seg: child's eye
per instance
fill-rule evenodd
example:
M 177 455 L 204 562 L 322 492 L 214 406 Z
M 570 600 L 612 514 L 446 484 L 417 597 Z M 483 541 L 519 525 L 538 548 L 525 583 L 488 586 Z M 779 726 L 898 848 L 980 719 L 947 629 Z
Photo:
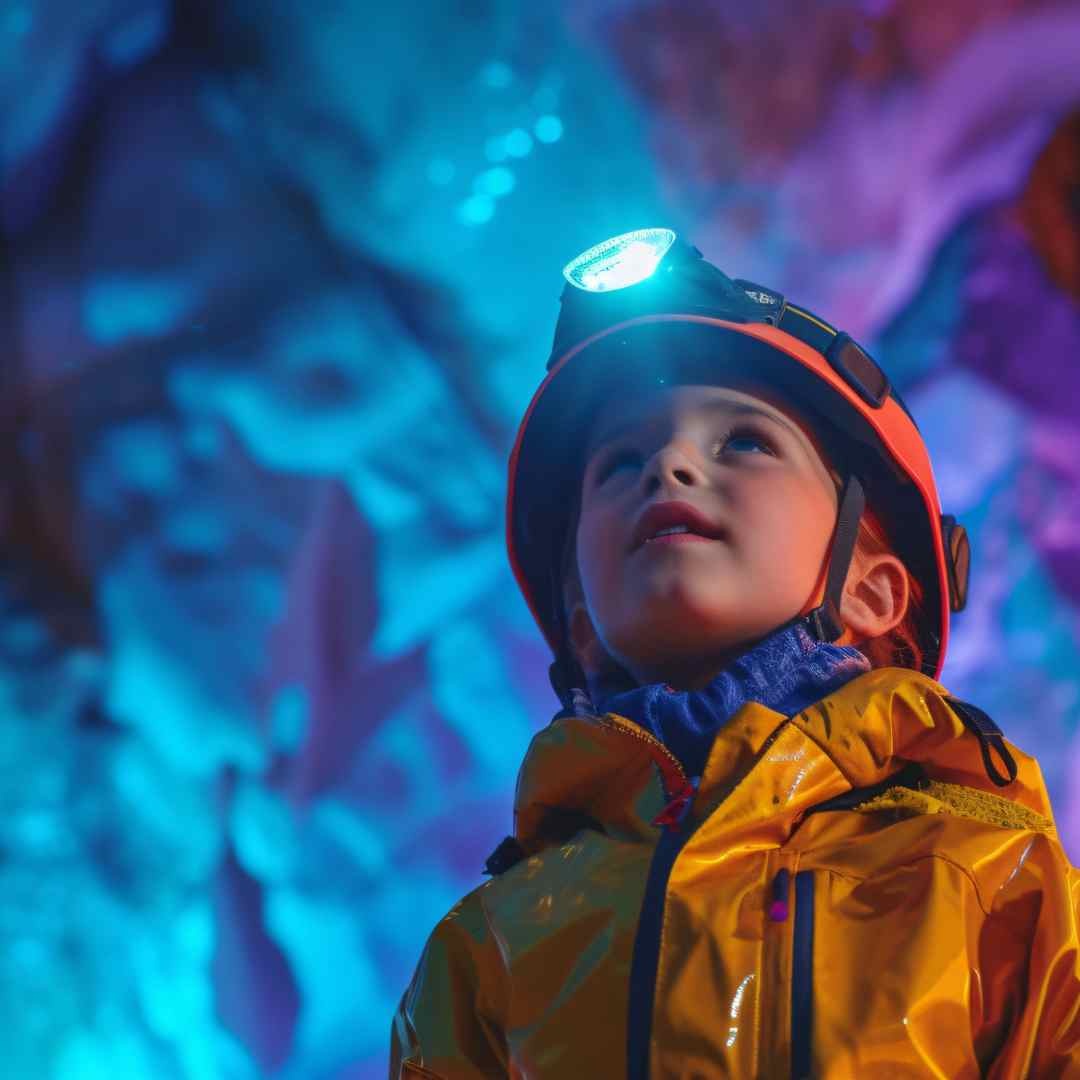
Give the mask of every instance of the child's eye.
M 604 483 L 613 472 L 624 464 L 640 464 L 640 455 L 633 451 L 623 450 L 613 454 L 598 468 L 595 481 L 597 485 Z
M 713 446 L 713 455 L 718 457 L 718 452 L 738 443 L 755 445 L 771 456 L 774 452 L 773 447 L 769 441 L 754 431 L 746 430 L 735 430 L 721 437 Z M 736 452 L 742 452 L 736 447 Z

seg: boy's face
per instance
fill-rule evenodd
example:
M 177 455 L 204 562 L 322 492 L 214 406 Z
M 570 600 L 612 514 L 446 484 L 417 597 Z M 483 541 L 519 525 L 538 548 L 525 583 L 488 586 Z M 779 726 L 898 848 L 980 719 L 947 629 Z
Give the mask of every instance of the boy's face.
M 823 596 L 826 557 L 838 510 L 837 488 L 809 425 L 777 394 L 741 381 L 738 386 L 657 386 L 651 391 L 608 402 L 598 416 L 586 455 L 577 538 L 577 559 L 588 618 L 588 634 L 640 683 L 665 680 L 683 689 L 703 686 L 726 664 L 727 658 L 797 614 L 809 611 Z M 672 501 L 689 503 L 715 528 L 716 538 L 687 537 L 637 544 L 635 534 L 641 515 L 652 505 Z

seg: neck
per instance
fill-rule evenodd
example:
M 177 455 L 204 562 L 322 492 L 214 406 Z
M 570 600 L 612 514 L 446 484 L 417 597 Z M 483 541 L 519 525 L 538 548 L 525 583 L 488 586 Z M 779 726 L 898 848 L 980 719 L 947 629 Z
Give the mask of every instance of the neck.
M 651 685 L 664 685 L 681 692 L 698 691 L 706 688 L 726 669 L 761 643 L 766 638 L 758 638 L 719 653 L 713 653 L 706 657 L 694 657 L 688 660 L 684 657 L 668 658 L 659 662 L 621 666 L 613 660 L 601 668 L 593 668 L 586 672 L 586 688 L 591 699 L 598 702 L 612 695 Z M 767 637 L 778 632 L 773 630 Z
M 855 649 L 817 641 L 804 625 L 781 628 L 746 649 L 704 687 L 683 690 L 655 683 L 635 685 L 627 675 L 624 685 L 590 685 L 592 711 L 599 713 L 611 711 L 630 718 L 662 741 L 683 764 L 688 776 L 699 776 L 716 733 L 746 701 L 756 701 L 787 716 L 798 712 L 852 678 L 871 669 L 868 660 Z
M 705 688 L 724 670 L 740 657 L 756 646 L 762 638 L 706 657 L 695 657 L 688 660 L 682 657 L 668 660 L 655 664 L 636 665 L 627 670 L 638 685 L 664 684 L 680 691 L 695 691 Z
M 688 659 L 684 656 L 668 657 L 661 661 L 621 666 L 612 660 L 609 666 L 586 673 L 587 689 L 594 702 L 610 695 L 638 687 L 660 684 L 681 692 L 698 691 L 705 689 L 722 673 L 738 660 L 770 639 L 778 638 L 795 625 L 804 622 L 801 613 L 763 635 L 720 652 Z M 850 635 L 846 630 L 844 636 L 834 643 L 839 646 L 852 644 Z

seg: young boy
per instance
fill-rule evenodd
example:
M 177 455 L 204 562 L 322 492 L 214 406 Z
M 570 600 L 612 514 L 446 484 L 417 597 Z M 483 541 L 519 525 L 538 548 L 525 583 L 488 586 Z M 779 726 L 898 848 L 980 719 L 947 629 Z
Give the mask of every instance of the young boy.
M 987 715 L 939 685 L 951 613 L 966 603 L 969 552 L 963 528 L 941 512 L 927 451 L 908 410 L 873 360 L 845 335 L 766 288 L 729 279 L 667 230 L 642 230 L 601 244 L 571 262 L 549 372 L 524 417 L 510 461 L 508 544 L 514 574 L 555 656 L 550 677 L 565 707 L 531 743 L 515 792 L 515 829 L 487 862 L 492 879 L 463 899 L 434 930 L 392 1025 L 391 1077 L 653 1077 L 1080 1077 L 1079 877 L 1059 846 L 1038 764 L 1007 742 Z

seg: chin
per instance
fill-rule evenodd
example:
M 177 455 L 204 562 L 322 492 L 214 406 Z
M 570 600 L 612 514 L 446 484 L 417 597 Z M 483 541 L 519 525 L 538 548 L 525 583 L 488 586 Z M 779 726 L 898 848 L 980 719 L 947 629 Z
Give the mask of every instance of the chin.
M 664 663 L 666 659 L 685 662 L 688 657 L 718 657 L 741 650 L 764 637 L 775 627 L 785 621 L 788 616 L 777 616 L 774 621 L 756 620 L 752 625 L 736 618 L 730 610 L 707 605 L 671 604 L 652 604 L 645 615 L 625 625 L 613 635 L 609 652 L 627 657 L 637 657 L 639 662 L 649 667 Z M 647 609 L 638 609 L 639 615 Z
M 692 627 L 704 638 L 730 637 L 734 626 L 744 621 L 739 618 L 740 604 L 733 599 L 721 600 L 703 590 L 676 585 L 661 593 L 653 593 L 643 598 L 635 612 L 655 631 L 660 626 L 668 627 L 670 633 L 677 635 Z

